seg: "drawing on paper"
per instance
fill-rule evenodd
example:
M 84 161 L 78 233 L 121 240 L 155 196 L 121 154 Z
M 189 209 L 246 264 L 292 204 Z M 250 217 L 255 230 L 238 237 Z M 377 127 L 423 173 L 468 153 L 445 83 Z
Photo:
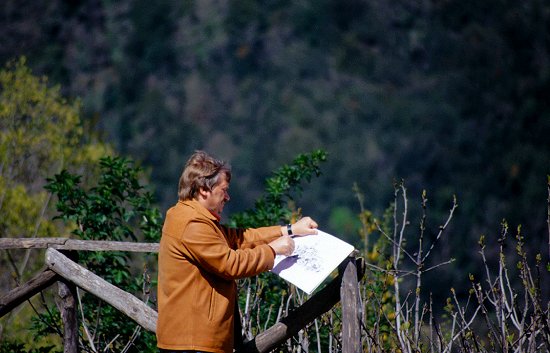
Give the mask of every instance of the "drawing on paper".
M 298 265 L 302 266 L 305 270 L 315 272 L 321 272 L 323 265 L 321 261 L 319 252 L 315 246 L 308 246 L 300 245 L 296 247 L 293 256 L 296 256 Z
M 273 270 L 272 271 L 304 291 L 310 295 L 354 249 L 353 246 L 325 232 L 318 230 L 318 234 L 314 235 L 294 237 L 295 245 L 295 249 L 292 255 L 288 256 L 276 256 Z

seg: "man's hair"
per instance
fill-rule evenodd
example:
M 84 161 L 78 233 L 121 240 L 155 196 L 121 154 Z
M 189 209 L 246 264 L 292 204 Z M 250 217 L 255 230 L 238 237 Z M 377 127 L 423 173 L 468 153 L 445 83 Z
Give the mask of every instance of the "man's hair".
M 219 183 L 221 173 L 225 174 L 227 182 L 230 182 L 231 176 L 231 168 L 226 162 L 216 159 L 204 152 L 199 150 L 192 154 L 185 166 L 179 181 L 178 196 L 181 201 L 191 200 L 196 198 L 201 188 L 207 190 L 211 190 Z

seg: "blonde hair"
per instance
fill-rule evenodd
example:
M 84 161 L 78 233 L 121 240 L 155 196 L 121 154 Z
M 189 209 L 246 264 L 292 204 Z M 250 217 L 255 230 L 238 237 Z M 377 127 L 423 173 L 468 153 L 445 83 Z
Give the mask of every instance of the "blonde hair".
M 207 190 L 211 190 L 219 183 L 221 173 L 225 174 L 227 182 L 230 182 L 231 176 L 231 168 L 226 162 L 216 159 L 204 152 L 199 150 L 192 154 L 186 164 L 179 180 L 178 195 L 179 199 L 183 201 L 187 200 L 191 200 L 196 198 L 201 188 Z

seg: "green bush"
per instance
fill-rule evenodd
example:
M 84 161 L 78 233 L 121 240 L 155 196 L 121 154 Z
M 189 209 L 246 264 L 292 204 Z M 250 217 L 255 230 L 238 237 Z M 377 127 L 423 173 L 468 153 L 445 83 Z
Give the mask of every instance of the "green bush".
M 100 160 L 101 175 L 96 186 L 86 190 L 81 186 L 81 175 L 72 174 L 65 170 L 48 180 L 46 189 L 56 195 L 58 200 L 56 205 L 59 214 L 56 218 L 74 226 L 72 233 L 76 238 L 88 240 L 143 241 L 159 242 L 162 221 L 159 210 L 154 207 L 151 194 L 141 183 L 142 170 L 131 161 L 120 157 L 105 157 Z M 141 352 L 155 348 L 157 344 L 153 333 L 141 332 L 141 327 L 134 323 L 129 324 L 128 317 L 92 295 L 83 295 L 81 299 L 85 322 L 80 322 L 87 327 L 80 332 L 91 333 L 81 337 L 80 344 L 82 349 L 88 349 L 92 345 L 102 351 L 118 352 L 125 349 L 129 352 Z M 79 252 L 79 261 L 83 266 L 114 285 L 137 296 L 147 303 L 151 292 L 150 267 L 156 265 L 156 256 L 150 256 L 138 266 L 139 261 L 122 252 Z M 55 328 L 58 324 L 49 316 L 42 315 L 35 319 L 35 333 L 43 335 L 58 332 Z

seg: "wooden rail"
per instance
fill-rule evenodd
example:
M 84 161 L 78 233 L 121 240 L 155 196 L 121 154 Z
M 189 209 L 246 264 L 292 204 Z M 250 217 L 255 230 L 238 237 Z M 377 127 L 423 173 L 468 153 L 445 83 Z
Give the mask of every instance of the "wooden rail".
M 241 352 L 246 353 L 266 353 L 271 351 L 299 332 L 303 328 L 319 316 L 328 311 L 342 298 L 342 314 L 344 318 L 350 318 L 348 322 L 343 321 L 342 334 L 342 353 L 360 352 L 360 333 L 359 320 L 361 315 L 357 311 L 357 302 L 359 291 L 357 283 L 364 274 L 364 265 L 354 257 L 349 257 L 339 268 L 340 274 L 332 281 L 303 304 L 291 312 L 279 322 L 275 324 L 245 344 Z M 358 290 L 350 289 L 354 287 Z
M 130 242 L 108 241 L 81 240 L 65 238 L 0 238 L 0 249 L 29 249 L 50 248 L 60 250 L 93 251 L 113 251 L 136 252 L 159 253 L 159 243 L 142 243 Z
M 7 314 L 16 307 L 30 298 L 47 288 L 62 278 L 55 273 L 55 272 L 47 268 L 24 284 L 15 288 L 0 298 L 0 318 Z
M 26 238 L 22 239 L 0 238 L 0 249 L 31 249 L 46 248 L 46 269 L 29 281 L 0 297 L 0 318 L 17 306 L 54 283 L 59 283 L 58 294 L 61 299 L 60 309 L 64 324 L 64 353 L 78 353 L 78 323 L 76 313 L 76 287 L 79 287 L 105 301 L 132 319 L 144 328 L 152 332 L 156 332 L 157 312 L 134 296 L 107 282 L 70 259 L 58 250 L 153 252 L 158 252 L 159 244 L 104 241 L 87 241 L 62 238 Z M 351 256 L 340 265 L 338 276 L 301 306 L 292 311 L 280 321 L 245 344 L 237 353 L 267 353 L 278 347 L 319 316 L 328 311 L 341 300 L 342 306 L 342 353 L 355 353 L 361 351 L 360 323 L 362 306 L 360 300 L 358 282 L 364 274 L 364 263 Z
M 135 321 L 144 328 L 152 332 L 156 332 L 156 324 L 158 315 L 156 311 L 151 308 L 134 296 L 111 284 L 83 267 L 72 261 L 58 251 L 50 248 L 46 253 L 46 265 L 53 271 L 62 277 L 70 281 L 79 287 L 105 301 Z

